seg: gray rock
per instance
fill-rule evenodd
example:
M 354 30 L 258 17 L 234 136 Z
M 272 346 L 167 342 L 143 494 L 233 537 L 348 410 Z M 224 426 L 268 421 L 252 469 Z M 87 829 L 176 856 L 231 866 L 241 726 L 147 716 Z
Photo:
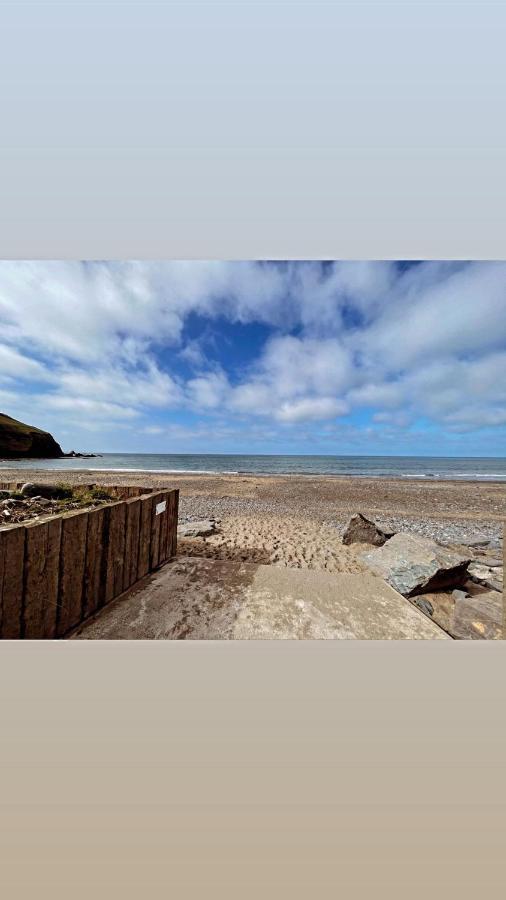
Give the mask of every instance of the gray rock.
M 488 565 L 472 563 L 469 567 L 469 576 L 474 583 L 482 585 L 489 588 L 494 591 L 502 591 L 503 586 L 502 581 L 502 570 L 488 567 Z
M 49 484 L 25 483 L 21 489 L 21 494 L 27 497 L 41 497 L 47 499 L 63 499 L 70 493 L 64 488 Z
M 393 533 L 387 533 L 381 530 L 375 523 L 359 513 L 351 517 L 342 538 L 343 544 L 348 545 L 354 543 L 364 543 L 376 546 L 382 546 L 388 539 L 392 537 Z
M 216 532 L 216 524 L 215 520 L 209 519 L 195 522 L 190 522 L 185 524 L 179 525 L 177 531 L 178 537 L 183 538 L 205 537 Z
M 491 550 L 499 550 L 499 551 L 503 549 L 503 542 L 500 538 L 489 541 L 488 548 Z
M 473 597 L 456 600 L 450 625 L 450 633 L 454 638 L 462 640 L 494 640 L 503 638 L 503 604 L 501 592 L 492 591 Z
M 433 616 L 434 608 L 431 602 L 422 596 L 418 596 L 413 599 L 413 601 L 419 609 L 427 615 L 431 617 Z
M 371 569 L 376 574 L 382 577 L 395 589 L 407 597 L 454 585 L 459 585 L 465 580 L 470 559 L 449 550 L 424 537 L 400 533 L 395 535 L 381 547 L 362 554 L 361 558 Z
M 479 559 L 473 560 L 473 563 L 477 563 L 480 565 L 484 565 L 490 568 L 498 568 L 503 566 L 503 560 L 499 558 L 491 557 L 482 557 Z
M 468 599 L 469 595 L 466 591 L 457 589 L 456 589 L 452 591 L 452 598 L 456 601 L 463 599 Z

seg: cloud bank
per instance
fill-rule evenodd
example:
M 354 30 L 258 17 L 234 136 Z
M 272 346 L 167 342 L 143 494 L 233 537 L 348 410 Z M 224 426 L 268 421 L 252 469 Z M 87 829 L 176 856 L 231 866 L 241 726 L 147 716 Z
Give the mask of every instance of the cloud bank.
M 441 435 L 486 433 L 502 439 L 506 422 L 506 264 L 481 262 L 426 262 L 406 266 L 394 262 L 274 263 L 236 262 L 14 262 L 0 262 L 0 404 L 6 411 L 78 436 L 85 427 L 105 436 L 118 428 L 128 450 L 129 432 L 149 434 L 153 440 L 190 427 L 181 417 L 199 419 L 198 431 L 215 428 L 225 440 L 242 429 L 266 436 L 287 428 L 295 435 L 342 433 L 349 429 L 402 435 L 421 424 Z M 262 341 L 247 345 L 252 326 L 262 329 Z M 234 348 L 234 365 L 228 365 L 227 348 L 233 340 L 246 342 Z M 194 322 L 206 323 L 199 336 L 191 332 Z

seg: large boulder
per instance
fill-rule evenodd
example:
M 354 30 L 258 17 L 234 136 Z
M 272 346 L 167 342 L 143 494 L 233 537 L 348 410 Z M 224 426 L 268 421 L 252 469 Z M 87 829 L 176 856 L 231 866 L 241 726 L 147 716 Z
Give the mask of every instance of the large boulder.
M 206 537 L 216 532 L 216 521 L 212 519 L 208 520 L 202 520 L 179 525 L 177 531 L 178 538 L 187 538 Z
M 392 537 L 393 533 L 387 533 L 381 530 L 375 523 L 359 513 L 351 518 L 343 535 L 342 542 L 347 545 L 354 543 L 364 543 L 376 546 L 382 546 L 388 539 Z
M 489 591 L 476 596 L 456 599 L 449 628 L 449 632 L 454 638 L 464 640 L 491 640 L 503 638 L 503 598 L 501 593 L 497 591 Z
M 33 458 L 60 458 L 64 455 L 61 447 L 48 432 L 43 431 L 33 426 L 27 425 L 8 416 L 0 413 L 0 457 L 6 459 Z
M 398 533 L 388 540 L 383 546 L 361 554 L 361 558 L 373 572 L 383 578 L 397 591 L 407 597 L 437 590 L 449 586 L 461 584 L 465 580 L 470 559 L 450 551 L 427 538 L 412 534 Z

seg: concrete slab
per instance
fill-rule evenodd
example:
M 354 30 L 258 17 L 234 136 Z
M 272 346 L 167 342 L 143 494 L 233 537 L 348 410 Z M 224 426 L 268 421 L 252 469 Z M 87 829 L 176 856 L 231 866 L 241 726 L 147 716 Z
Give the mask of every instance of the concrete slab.
M 448 635 L 407 600 L 375 575 L 338 575 L 325 572 L 192 557 L 180 557 L 146 579 L 139 585 L 104 609 L 92 620 L 80 627 L 71 637 L 82 639 L 214 639 L 449 639 Z

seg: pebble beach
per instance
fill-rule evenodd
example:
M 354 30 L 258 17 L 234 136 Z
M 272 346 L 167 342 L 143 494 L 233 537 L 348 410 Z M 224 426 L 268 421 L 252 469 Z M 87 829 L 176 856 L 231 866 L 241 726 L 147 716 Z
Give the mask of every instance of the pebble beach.
M 305 568 L 320 568 L 332 572 L 361 573 L 360 545 L 343 546 L 341 537 L 347 522 L 354 513 L 361 512 L 387 531 L 407 531 L 435 539 L 440 543 L 466 545 L 476 541 L 490 541 L 498 551 L 502 551 L 503 523 L 506 518 L 506 482 L 431 481 L 405 478 L 371 478 L 347 476 L 284 476 L 163 474 L 112 472 L 26 470 L 13 468 L 2 470 L 1 480 L 12 481 L 63 482 L 74 485 L 93 482 L 100 485 L 125 484 L 180 488 L 180 523 L 213 517 L 219 522 L 217 532 L 209 537 L 180 541 L 180 552 L 225 559 L 235 559 Z

